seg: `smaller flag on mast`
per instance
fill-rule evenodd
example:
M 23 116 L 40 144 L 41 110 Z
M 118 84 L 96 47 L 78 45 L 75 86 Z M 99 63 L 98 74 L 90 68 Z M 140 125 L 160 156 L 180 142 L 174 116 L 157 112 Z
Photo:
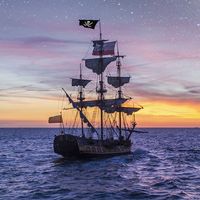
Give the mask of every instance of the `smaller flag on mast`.
M 114 55 L 115 52 L 114 51 L 115 46 L 116 42 L 117 41 L 109 42 L 105 42 L 93 41 L 94 47 L 92 55 Z
M 62 115 L 59 115 L 55 116 L 49 117 L 48 123 L 63 123 Z
M 83 20 L 79 20 L 79 25 L 84 27 L 87 28 L 95 29 L 95 27 L 99 20 L 93 20 L 81 19 Z

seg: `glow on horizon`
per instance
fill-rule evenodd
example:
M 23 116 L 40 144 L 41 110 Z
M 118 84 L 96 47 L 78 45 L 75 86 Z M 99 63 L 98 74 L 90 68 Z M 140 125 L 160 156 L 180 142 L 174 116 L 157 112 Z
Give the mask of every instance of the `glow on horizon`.
M 78 26 L 78 18 L 101 18 L 104 38 L 118 40 L 121 53 L 127 55 L 123 62 L 122 74 L 132 76 L 130 87 L 124 86 L 125 94 L 132 96 L 137 103 L 141 104 L 145 108 L 136 114 L 137 123 L 139 127 L 200 127 L 200 121 L 200 50 L 199 46 L 200 40 L 200 2 L 195 0 L 184 0 L 181 4 L 177 1 L 165 0 L 166 1 L 152 0 L 130 1 L 129 0 L 97 1 L 86 0 L 82 1 L 74 0 L 65 1 L 61 0 L 55 1 L 43 0 L 39 1 L 29 0 L 22 1 L 18 0 L 0 0 L 0 24 L 2 28 L 0 36 L 0 127 L 51 127 L 47 123 L 48 117 L 60 112 L 60 100 L 63 94 L 60 88 L 64 87 L 71 93 L 75 95 L 76 89 L 70 87 L 70 77 L 76 77 L 79 69 L 79 63 L 91 45 L 89 41 L 98 37 L 98 30 L 89 30 Z M 107 75 L 116 70 L 112 63 L 104 74 Z M 90 78 L 95 78 L 89 69 L 84 69 L 84 74 Z M 91 83 L 85 93 L 87 97 L 92 98 L 87 92 L 95 88 Z M 113 94 L 108 93 L 108 98 Z
M 180 104 L 176 102 L 172 103 L 162 102 L 155 102 L 151 101 L 145 102 L 145 101 L 141 103 L 145 108 L 137 112 L 136 116 L 138 127 L 199 127 L 200 119 L 199 120 L 200 108 L 192 104 Z M 34 100 L 26 99 L 29 103 L 24 105 L 22 110 L 22 106 L 14 104 L 12 108 L 11 104 L 5 106 L 1 113 L 0 120 L 0 126 L 3 127 L 59 127 L 59 125 L 50 125 L 47 123 L 48 117 L 54 115 L 59 114 L 61 102 L 59 103 L 59 99 L 55 100 Z M 71 115 L 71 121 L 69 117 L 65 117 L 72 122 L 67 121 L 67 126 L 72 124 L 75 116 L 75 112 L 69 111 L 65 111 L 64 116 Z M 10 115 L 11 112 L 14 115 Z

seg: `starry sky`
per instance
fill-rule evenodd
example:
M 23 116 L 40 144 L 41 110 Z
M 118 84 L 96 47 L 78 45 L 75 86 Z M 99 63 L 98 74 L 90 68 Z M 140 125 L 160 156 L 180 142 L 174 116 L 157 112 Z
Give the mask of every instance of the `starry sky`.
M 77 77 L 81 60 L 89 55 L 92 49 L 91 40 L 99 38 L 98 26 L 93 30 L 80 27 L 78 23 L 78 19 L 101 19 L 103 39 L 118 40 L 121 54 L 127 55 L 123 60 L 122 74 L 131 76 L 131 84 L 124 86 L 125 95 L 133 96 L 136 104 L 142 105 L 144 109 L 136 115 L 139 127 L 193 127 L 200 126 L 200 0 L 83 0 L 0 0 L 0 127 L 48 127 L 47 121 L 49 116 L 58 113 L 63 95 L 61 88 L 64 87 L 71 94 L 75 94 L 76 89 L 70 86 L 70 77 Z M 83 67 L 84 78 L 95 78 L 91 71 Z M 116 68 L 111 63 L 105 72 L 105 75 L 112 74 Z M 87 86 L 86 97 L 93 98 L 91 94 L 87 96 L 87 92 L 95 88 L 94 83 Z M 112 93 L 108 93 L 106 97 L 112 97 Z

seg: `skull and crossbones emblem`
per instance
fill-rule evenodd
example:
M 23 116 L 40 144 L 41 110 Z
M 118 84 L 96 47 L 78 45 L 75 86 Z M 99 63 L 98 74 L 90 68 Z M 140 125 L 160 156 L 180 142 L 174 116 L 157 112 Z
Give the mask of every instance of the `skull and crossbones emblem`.
M 83 25 L 86 27 L 92 28 L 91 27 L 93 23 L 94 22 L 92 22 L 88 20 L 89 21 L 86 21 Z

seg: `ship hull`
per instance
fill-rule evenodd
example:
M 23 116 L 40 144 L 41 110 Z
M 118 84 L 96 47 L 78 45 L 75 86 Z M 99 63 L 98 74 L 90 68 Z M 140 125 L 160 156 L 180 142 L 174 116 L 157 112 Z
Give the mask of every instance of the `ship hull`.
M 120 142 L 117 140 L 109 141 L 111 140 L 104 141 L 88 139 L 68 134 L 63 134 L 65 135 L 61 135 L 55 136 L 54 143 L 54 152 L 65 157 L 69 157 L 86 158 L 91 157 L 89 158 L 102 157 L 106 157 L 125 154 L 130 154 L 131 152 L 131 143 L 126 141 L 122 141 Z

